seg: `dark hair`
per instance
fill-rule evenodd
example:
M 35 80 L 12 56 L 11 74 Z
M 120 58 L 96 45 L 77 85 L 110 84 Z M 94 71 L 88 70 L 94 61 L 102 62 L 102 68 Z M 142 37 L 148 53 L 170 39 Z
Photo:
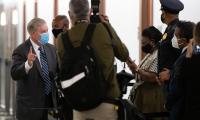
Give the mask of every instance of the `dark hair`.
M 200 22 L 198 22 L 194 30 L 194 38 L 196 43 L 200 44 Z
M 151 40 L 156 44 L 160 41 L 162 37 L 162 33 L 156 28 L 153 26 L 151 26 L 147 28 L 142 31 L 142 36 L 149 38 Z
M 189 40 L 193 38 L 193 32 L 195 25 L 193 22 L 187 21 L 179 21 L 177 24 L 177 26 L 180 30 L 179 36 L 182 38 L 186 38 L 187 42 L 189 42 Z

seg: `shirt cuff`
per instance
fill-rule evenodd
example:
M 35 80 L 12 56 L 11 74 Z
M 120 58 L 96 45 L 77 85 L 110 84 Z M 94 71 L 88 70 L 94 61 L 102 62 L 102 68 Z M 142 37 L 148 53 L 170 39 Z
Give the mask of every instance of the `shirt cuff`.
M 25 70 L 27 75 L 29 71 L 31 69 L 33 65 L 30 66 L 28 63 L 28 59 L 25 63 Z

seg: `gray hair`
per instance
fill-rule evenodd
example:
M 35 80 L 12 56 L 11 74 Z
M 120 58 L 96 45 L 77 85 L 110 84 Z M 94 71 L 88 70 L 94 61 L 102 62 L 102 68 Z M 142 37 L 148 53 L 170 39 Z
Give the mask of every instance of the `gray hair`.
M 45 20 L 44 20 L 40 18 L 35 18 L 31 20 L 28 24 L 27 29 L 29 34 L 31 34 L 31 33 L 36 31 L 38 27 L 40 27 L 42 25 L 46 24 Z
M 69 7 L 70 12 L 72 12 L 75 16 L 77 19 L 85 19 L 87 17 L 89 10 L 89 4 L 88 0 L 70 0 Z

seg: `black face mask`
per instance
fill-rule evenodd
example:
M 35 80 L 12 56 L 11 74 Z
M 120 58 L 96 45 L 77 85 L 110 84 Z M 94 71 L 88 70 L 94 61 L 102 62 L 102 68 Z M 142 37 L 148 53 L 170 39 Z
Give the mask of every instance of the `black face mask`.
M 151 53 L 153 48 L 150 44 L 146 44 L 145 46 L 142 46 L 142 51 L 146 53 Z
M 55 38 L 57 38 L 58 35 L 62 32 L 63 32 L 63 29 L 52 29 L 52 32 Z
M 165 21 L 164 14 L 161 14 L 161 22 L 164 23 L 165 23 Z

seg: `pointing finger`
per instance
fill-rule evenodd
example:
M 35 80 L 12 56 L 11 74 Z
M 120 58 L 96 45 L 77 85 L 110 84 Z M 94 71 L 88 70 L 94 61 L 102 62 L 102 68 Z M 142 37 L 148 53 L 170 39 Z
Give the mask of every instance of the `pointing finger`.
M 29 53 L 32 53 L 32 45 L 29 50 Z

